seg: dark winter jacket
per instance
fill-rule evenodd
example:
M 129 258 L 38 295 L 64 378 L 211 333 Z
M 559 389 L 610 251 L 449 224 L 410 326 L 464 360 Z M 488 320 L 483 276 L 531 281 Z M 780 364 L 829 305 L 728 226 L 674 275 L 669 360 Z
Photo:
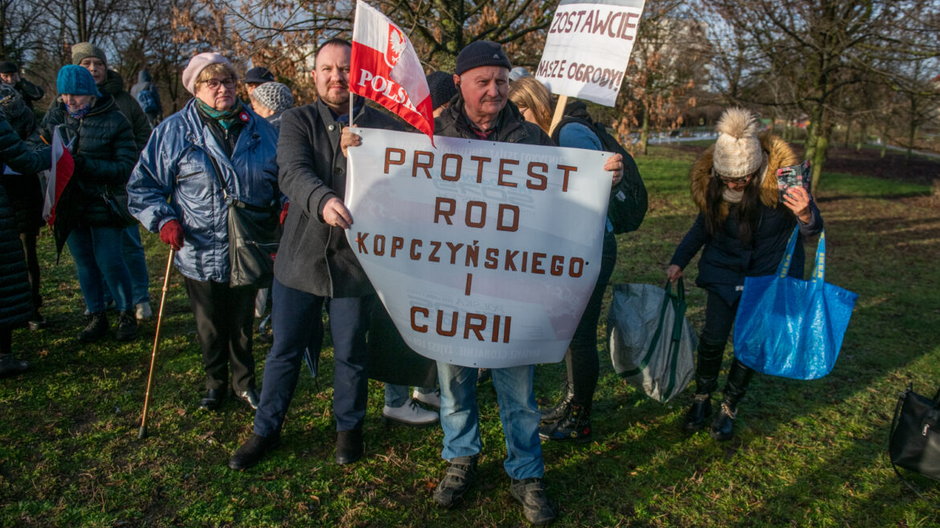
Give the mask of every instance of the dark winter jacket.
M 194 280 L 226 283 L 230 277 L 229 247 L 227 226 L 228 210 L 219 181 L 220 177 L 234 198 L 260 208 L 269 207 L 279 199 L 276 158 L 277 136 L 271 125 L 248 109 L 244 111 L 246 119 L 230 156 L 201 117 L 192 98 L 182 109 L 159 124 L 143 152 L 127 186 L 130 212 L 149 230 L 156 233 L 170 220 L 179 220 L 185 232 L 184 246 L 175 256 L 175 263 L 181 274 Z
M 14 221 L 13 212 L 7 198 L 6 192 L 0 186 L 0 328 L 14 327 L 26 323 L 32 312 L 31 295 L 23 250 Z M 49 148 L 33 151 L 23 142 L 4 119 L 0 119 L 0 173 L 8 166 L 20 173 L 35 173 L 48 168 L 50 160 Z
M 773 275 L 784 254 L 789 237 L 798 221 L 793 213 L 780 201 L 776 175 L 777 168 L 795 164 L 799 161 L 786 142 L 770 134 L 761 137 L 761 143 L 768 160 L 760 185 L 760 214 L 757 229 L 751 244 L 745 245 L 738 236 L 737 205 L 725 202 L 722 207 L 723 229 L 712 237 L 707 232 L 704 215 L 707 185 L 712 173 L 713 146 L 704 152 L 692 167 L 690 175 L 693 199 L 700 211 L 694 223 L 677 248 L 670 262 L 684 269 L 699 250 L 704 247 L 699 263 L 699 274 L 695 284 L 721 295 L 730 305 L 738 300 L 746 276 Z M 802 278 L 804 266 L 803 238 L 820 233 L 823 227 L 823 221 L 815 202 L 811 200 L 810 207 L 812 218 L 808 224 L 800 224 L 800 235 L 789 275 Z
M 33 109 L 33 103 L 41 99 L 45 94 L 43 89 L 37 85 L 23 78 L 22 78 L 13 86 L 22 96 L 26 105 L 29 109 Z
M 540 145 L 555 145 L 548 135 L 537 125 L 527 122 L 514 104 L 507 101 L 506 105 L 499 115 L 495 131 L 486 139 L 490 141 Z M 464 101 L 459 93 L 451 102 L 450 106 L 435 120 L 435 135 L 470 139 L 481 139 L 470 127 L 470 122 L 463 111 Z
M 43 203 L 42 191 L 39 176 L 34 173 L 21 174 L 9 169 L 0 177 L 0 181 L 13 208 L 18 232 L 23 233 L 36 233 L 43 222 L 41 215 Z M 41 144 L 38 134 L 38 124 L 34 113 L 26 105 L 22 97 L 13 92 L 15 100 L 11 101 L 4 101 L 2 112 L 6 115 L 7 121 L 17 134 L 20 139 L 36 144 Z
M 102 94 L 109 95 L 114 99 L 118 109 L 130 123 L 132 128 L 134 141 L 139 152 L 144 148 L 152 131 L 149 119 L 143 111 L 136 99 L 124 90 L 122 77 L 116 71 L 108 70 L 106 80 L 98 87 Z
M 49 110 L 40 127 L 40 132 L 46 143 L 51 143 L 54 129 L 59 126 L 64 143 L 71 144 L 71 150 L 76 162 L 71 191 L 64 195 L 57 207 L 57 221 L 69 222 L 73 225 L 122 227 L 127 223 L 112 213 L 105 200 L 105 195 L 124 196 L 127 181 L 138 155 L 132 134 L 131 127 L 110 96 L 106 95 L 97 99 L 91 111 L 80 121 L 69 116 L 64 103 L 57 103 Z
M 279 182 L 281 190 L 291 202 L 275 264 L 275 278 L 285 286 L 324 297 L 359 297 L 375 292 L 347 241 L 343 229 L 327 225 L 322 218 L 323 205 L 333 196 L 344 200 L 346 185 L 346 160 L 340 149 L 341 126 L 325 103 L 318 102 L 285 111 L 281 119 L 278 149 Z M 401 131 L 404 127 L 399 122 L 375 109 L 363 105 L 356 113 L 353 122 L 357 126 Z

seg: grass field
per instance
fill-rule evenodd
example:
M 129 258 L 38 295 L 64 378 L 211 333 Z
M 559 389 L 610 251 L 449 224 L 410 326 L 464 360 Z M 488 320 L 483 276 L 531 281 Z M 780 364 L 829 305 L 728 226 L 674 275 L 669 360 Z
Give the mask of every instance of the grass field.
M 150 437 L 138 441 L 137 430 L 153 334 L 153 321 L 144 325 L 142 339 L 127 345 L 108 340 L 88 347 L 77 342 L 84 306 L 67 252 L 56 266 L 50 235 L 43 236 L 45 314 L 53 325 L 39 332 L 16 331 L 13 345 L 34 367 L 25 375 L 0 381 L 0 527 L 78 527 L 513 526 L 525 525 L 519 507 L 510 499 L 502 462 L 504 449 L 492 388 L 481 387 L 484 452 L 477 484 L 461 508 L 445 512 L 434 507 L 430 493 L 443 471 L 440 430 L 384 426 L 381 420 L 382 385 L 372 381 L 366 429 L 367 458 L 342 468 L 332 463 L 334 432 L 330 408 L 332 367 L 327 359 L 318 383 L 304 371 L 284 430 L 283 445 L 253 470 L 238 473 L 224 466 L 231 453 L 250 432 L 252 416 L 246 407 L 230 401 L 218 414 L 195 410 L 204 380 L 193 322 L 179 275 L 173 273 L 150 415 Z M 594 410 L 594 440 L 587 445 L 545 444 L 548 489 L 561 510 L 556 526 L 720 527 L 940 527 L 940 484 L 915 477 L 925 497 L 917 498 L 898 481 L 884 455 L 889 424 L 898 393 L 910 382 L 923 394 L 932 395 L 940 383 L 940 197 L 932 196 L 930 185 L 827 172 L 817 199 L 827 223 L 829 281 L 861 294 L 837 366 L 830 376 L 809 383 L 757 375 L 740 409 L 735 440 L 720 445 L 704 434 L 686 437 L 678 427 L 691 390 L 666 406 L 648 399 L 619 380 L 602 350 L 602 376 Z M 695 152 L 659 147 L 638 161 L 651 195 L 651 209 L 640 231 L 620 237 L 619 258 L 612 282 L 662 283 L 666 262 L 694 217 L 685 176 Z M 543 365 L 536 371 L 539 397 L 557 398 L 563 365 Z M 167 259 L 165 247 L 152 235 L 146 237 L 155 300 Z M 689 292 L 690 316 L 700 329 L 704 294 L 696 287 Z M 255 354 L 261 360 L 267 350 L 259 344 Z

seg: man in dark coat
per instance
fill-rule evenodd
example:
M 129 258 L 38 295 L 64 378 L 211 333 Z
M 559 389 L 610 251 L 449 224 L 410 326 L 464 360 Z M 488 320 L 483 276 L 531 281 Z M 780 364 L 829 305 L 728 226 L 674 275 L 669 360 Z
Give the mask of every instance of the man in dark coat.
M 341 149 L 341 130 L 350 122 L 348 77 L 351 46 L 346 40 L 332 39 L 318 50 L 313 76 L 318 95 L 318 102 L 285 111 L 282 118 L 278 148 L 279 186 L 290 202 L 274 270 L 272 318 L 274 342 L 266 360 L 261 398 L 254 422 L 254 434 L 230 457 L 229 468 L 241 470 L 255 465 L 266 452 L 278 444 L 284 419 L 297 383 L 302 355 L 309 345 L 316 354 L 323 336 L 321 311 L 327 300 L 335 363 L 333 408 L 337 423 L 336 462 L 344 465 L 360 459 L 364 450 L 362 429 L 366 408 L 367 376 L 365 370 L 367 353 L 365 336 L 369 323 L 369 314 L 375 299 L 374 291 L 343 233 L 352 223 L 352 218 L 343 201 L 346 187 L 346 160 Z M 360 103 L 352 110 L 355 125 L 389 129 L 402 129 L 394 119 Z
M 32 111 L 34 102 L 40 100 L 45 94 L 44 90 L 40 87 L 22 77 L 19 72 L 19 68 L 16 63 L 8 61 L 0 62 L 0 82 L 13 86 L 19 92 L 28 108 Z
M 457 57 L 454 80 L 459 92 L 452 103 L 434 122 L 437 135 L 492 141 L 552 146 L 552 141 L 537 125 L 526 122 L 518 110 L 508 99 L 508 75 L 512 65 L 499 44 L 487 41 L 476 41 L 463 49 Z M 508 452 L 503 466 L 511 479 L 511 495 L 523 505 L 525 517 L 534 524 L 544 524 L 552 521 L 557 515 L 547 496 L 543 482 L 544 467 L 538 430 L 540 417 L 534 394 L 534 365 L 490 369 L 494 386 L 500 402 L 500 415 Z M 438 376 L 441 389 L 441 407 L 440 420 L 444 435 L 443 457 L 450 462 L 434 493 L 434 501 L 448 509 L 460 502 L 473 480 L 482 444 L 480 439 L 479 414 L 476 395 L 478 369 L 438 362 Z

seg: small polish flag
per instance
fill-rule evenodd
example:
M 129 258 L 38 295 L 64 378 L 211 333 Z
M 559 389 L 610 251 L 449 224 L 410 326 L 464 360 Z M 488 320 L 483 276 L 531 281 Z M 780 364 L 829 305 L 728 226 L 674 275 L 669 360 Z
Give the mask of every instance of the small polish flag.
M 55 221 L 56 206 L 74 171 L 74 161 L 72 156 L 63 141 L 58 128 L 56 128 L 53 133 L 51 148 L 52 162 L 44 200 L 43 217 L 49 225 L 53 225 Z
M 399 27 L 390 21 L 384 14 L 362 1 L 358 0 L 356 10 L 351 52 L 349 89 L 352 93 L 371 99 L 393 112 L 410 124 L 433 139 L 434 129 L 433 108 L 429 90 L 423 69 L 411 43 Z

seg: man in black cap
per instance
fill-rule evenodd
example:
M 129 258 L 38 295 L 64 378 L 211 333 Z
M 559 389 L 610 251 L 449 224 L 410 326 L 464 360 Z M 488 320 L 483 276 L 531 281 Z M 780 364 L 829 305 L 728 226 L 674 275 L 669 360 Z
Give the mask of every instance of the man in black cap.
M 451 105 L 434 121 L 437 135 L 502 142 L 552 146 L 552 141 L 537 125 L 526 122 L 519 111 L 508 99 L 510 62 L 499 44 L 488 41 L 476 41 L 463 49 L 458 55 L 453 79 L 458 91 Z M 514 367 L 490 369 L 499 404 L 499 412 L 508 453 L 503 467 L 511 478 L 511 495 L 523 505 L 525 518 L 533 524 L 546 524 L 554 520 L 556 513 L 547 496 L 543 482 L 544 466 L 538 430 L 540 417 L 534 394 L 534 365 L 525 365 Z M 481 447 L 478 407 L 476 393 L 478 370 L 474 367 L 460 366 L 437 361 L 441 393 L 440 421 L 444 434 L 442 457 L 450 461 L 446 473 L 434 492 L 434 499 L 439 505 L 449 508 L 460 501 L 469 487 L 474 476 Z
M 20 75 L 18 66 L 15 62 L 4 61 L 0 63 L 0 82 L 13 86 L 20 94 L 27 107 L 31 110 L 33 109 L 33 102 L 40 100 L 44 95 L 44 90 L 40 87 L 27 80 Z
M 247 70 L 244 82 L 249 97 L 255 89 L 260 85 L 269 82 L 274 82 L 276 77 L 265 67 L 258 66 Z

